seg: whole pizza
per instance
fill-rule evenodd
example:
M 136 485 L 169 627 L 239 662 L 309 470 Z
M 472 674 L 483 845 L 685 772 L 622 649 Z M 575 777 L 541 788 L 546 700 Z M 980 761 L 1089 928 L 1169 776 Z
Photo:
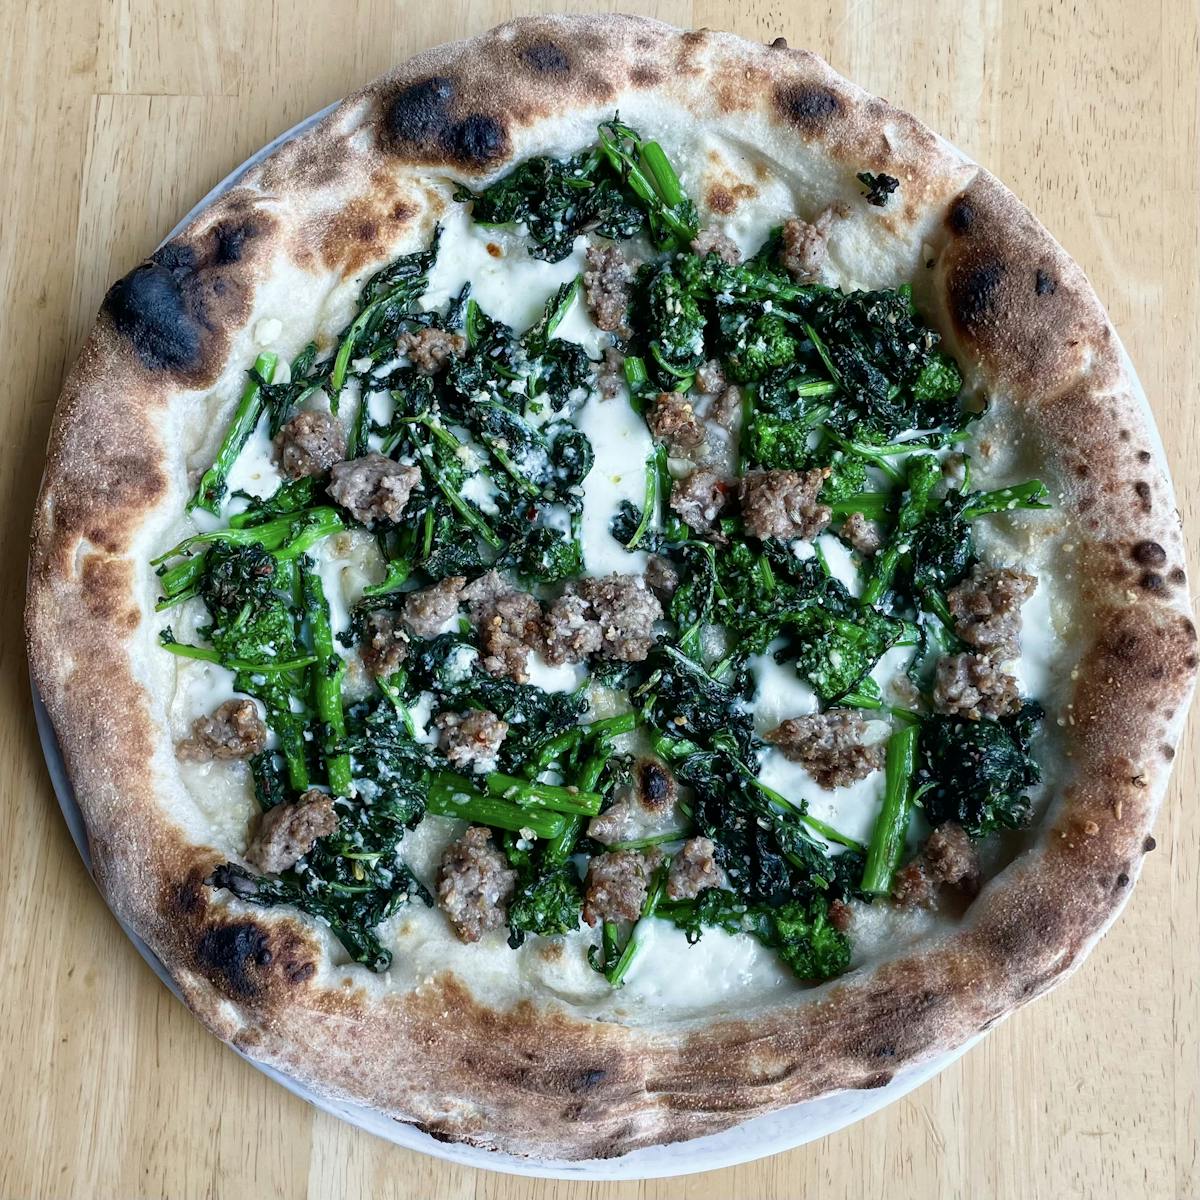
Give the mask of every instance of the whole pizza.
M 451 1139 L 541 1158 L 600 1158 L 717 1131 L 752 1116 L 841 1089 L 880 1087 L 902 1068 L 956 1048 L 1073 969 L 1122 906 L 1142 865 L 1197 665 L 1178 519 L 1149 416 L 1110 322 L 1080 269 L 1004 186 L 906 114 L 852 86 L 812 54 L 632 17 L 532 18 L 421 55 L 344 102 L 257 165 L 110 290 L 59 405 L 36 519 L 28 607 L 29 658 L 87 824 L 97 879 L 113 909 L 148 942 L 202 1020 L 221 1037 L 311 1086 Z

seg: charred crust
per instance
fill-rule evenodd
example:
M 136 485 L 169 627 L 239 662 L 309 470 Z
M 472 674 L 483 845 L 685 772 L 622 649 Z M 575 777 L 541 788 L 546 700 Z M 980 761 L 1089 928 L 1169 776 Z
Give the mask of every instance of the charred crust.
M 983 323 L 996 314 L 998 294 L 1004 279 L 1006 266 L 999 262 L 993 262 L 971 268 L 952 280 L 949 295 L 951 310 L 957 323 L 966 331 Z
M 1157 845 L 1157 841 L 1152 835 L 1148 835 L 1144 840 L 1142 846 L 1143 853 L 1149 853 L 1156 849 Z
M 275 220 L 250 209 L 242 197 L 225 200 L 228 213 L 206 229 L 169 242 L 110 288 L 101 306 L 120 336 L 127 340 L 141 364 L 150 371 L 166 373 L 198 387 L 210 383 L 218 374 L 228 338 L 225 330 L 236 327 L 248 315 L 250 304 L 249 270 L 259 245 L 267 245 Z
M 1052 295 L 1057 289 L 1057 281 L 1045 271 L 1039 268 L 1035 274 L 1035 293 L 1039 296 Z
M 964 196 L 960 196 L 952 203 L 947 218 L 947 224 L 951 231 L 957 235 L 965 235 L 970 232 L 975 222 L 975 209 L 969 200 Z
M 774 101 L 776 109 L 783 118 L 803 132 L 817 134 L 842 112 L 842 102 L 836 93 L 829 88 L 808 82 L 793 82 L 777 85 L 774 92 Z
M 534 41 L 527 45 L 519 52 L 522 59 L 534 72 L 544 75 L 561 75 L 570 71 L 571 65 L 568 55 L 557 43 L 547 38 Z
M 1167 563 L 1167 552 L 1158 542 L 1151 540 L 1143 540 L 1134 544 L 1130 552 L 1133 561 L 1139 565 L 1146 567 L 1160 568 Z
M 1133 482 L 1133 489 L 1140 503 L 1141 508 L 1143 512 L 1149 513 L 1152 508 L 1152 495 L 1149 483 L 1143 480 Z
M 1130 877 L 1127 872 L 1123 871 L 1118 873 L 1115 880 L 1115 888 L 1119 890 L 1123 889 L 1129 885 Z
M 510 142 L 506 128 L 493 116 L 479 111 L 458 115 L 458 95 L 455 82 L 446 76 L 433 76 L 404 87 L 385 100 L 382 119 L 381 140 L 385 150 L 427 162 L 454 165 L 476 170 L 484 168 L 510 155 Z
M 1145 572 L 1140 577 L 1138 581 L 1140 587 L 1149 592 L 1159 592 L 1163 591 L 1166 585 L 1163 576 L 1154 572 Z
M 198 969 L 218 988 L 233 999 L 252 1000 L 259 996 L 265 985 L 264 971 L 273 961 L 269 935 L 265 929 L 252 921 L 238 921 L 211 926 L 202 933 L 197 943 L 195 956 Z

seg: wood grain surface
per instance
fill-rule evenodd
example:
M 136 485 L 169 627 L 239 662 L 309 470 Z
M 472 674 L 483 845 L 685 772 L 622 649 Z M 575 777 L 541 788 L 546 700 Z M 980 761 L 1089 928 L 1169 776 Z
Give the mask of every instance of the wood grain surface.
M 543 1200 L 857 1198 L 1199 1197 L 1200 955 L 1196 738 L 1185 743 L 1146 872 L 1123 919 L 1062 989 L 1011 1019 L 944 1075 L 875 1117 L 809 1147 L 754 1164 L 679 1181 L 587 1185 L 524 1180 L 445 1165 L 374 1139 L 310 1109 L 212 1039 L 154 978 L 105 909 L 75 854 L 54 800 L 34 733 L 20 624 L 28 524 L 56 393 L 108 283 L 140 260 L 207 189 L 274 135 L 422 47 L 474 33 L 526 10 L 503 0 L 313 4 L 297 0 L 0 0 L 0 798 L 0 1197 L 378 1197 L 382 1200 Z M 665 0 L 641 10 L 682 25 L 710 26 L 815 49 L 851 78 L 918 115 L 1008 182 L 1087 269 L 1137 364 L 1161 426 L 1186 521 L 1200 531 L 1200 286 L 1198 137 L 1198 11 L 1193 1 L 833 0 L 829 5 L 753 0 Z

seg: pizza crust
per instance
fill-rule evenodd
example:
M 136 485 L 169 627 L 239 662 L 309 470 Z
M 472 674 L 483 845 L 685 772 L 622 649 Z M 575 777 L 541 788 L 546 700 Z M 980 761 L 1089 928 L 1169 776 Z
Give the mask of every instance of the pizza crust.
M 350 99 L 239 181 L 171 242 L 112 288 L 58 406 L 34 528 L 27 615 L 30 661 L 87 824 L 97 880 L 113 909 L 149 943 L 203 1021 L 221 1037 L 326 1094 L 365 1103 L 441 1137 L 543 1158 L 588 1159 L 715 1132 L 752 1116 L 840 1089 L 883 1086 L 901 1068 L 952 1050 L 1049 987 L 1076 966 L 1124 904 L 1146 854 L 1197 665 L 1178 514 L 1114 333 L 1084 274 L 1005 187 L 908 116 L 846 82 L 811 54 L 629 17 L 537 17 L 419 56 Z M 855 226 L 854 254 L 866 286 L 914 274 L 924 308 L 1024 450 L 1041 460 L 1068 527 L 1062 549 L 1081 600 L 1078 660 L 1059 735 L 1063 760 L 1048 811 L 1021 854 L 990 882 L 952 933 L 805 994 L 740 1016 L 633 1028 L 527 1002 L 496 1012 L 448 973 L 404 994 L 389 993 L 383 980 L 332 967 L 311 925 L 219 898 L 201 882 L 223 856 L 202 843 L 182 792 L 156 676 L 148 557 L 183 513 L 187 430 L 222 420 L 199 406 L 210 388 L 228 397 L 252 351 L 252 325 L 281 277 L 301 296 L 332 297 L 350 278 L 426 236 L 433 216 L 421 175 L 431 171 L 478 182 L 501 173 L 515 157 L 581 143 L 598 116 L 650 106 L 671 118 L 735 129 L 818 196 L 853 199 L 855 171 L 885 171 L 902 179 L 892 206 Z

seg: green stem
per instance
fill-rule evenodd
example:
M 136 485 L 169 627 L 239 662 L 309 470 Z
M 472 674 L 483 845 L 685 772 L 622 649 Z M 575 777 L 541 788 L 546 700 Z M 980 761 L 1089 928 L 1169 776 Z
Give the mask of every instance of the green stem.
M 198 507 L 214 515 L 218 513 L 221 501 L 226 492 L 228 475 L 241 451 L 256 427 L 262 414 L 261 382 L 269 383 L 273 378 L 278 359 L 276 354 L 268 352 L 259 355 L 255 362 L 252 376 L 244 388 L 232 421 L 212 466 L 205 471 L 187 507 L 189 512 Z
M 652 918 L 665 892 L 666 880 L 670 862 L 668 858 L 657 868 L 639 917 L 631 932 L 621 955 L 611 970 L 605 974 L 611 987 L 616 988 L 621 987 L 630 968 L 640 952 L 646 929 L 645 922 Z
M 873 831 L 863 875 L 862 890 L 869 894 L 890 895 L 894 875 L 905 847 L 913 800 L 912 780 L 916 765 L 920 724 L 910 724 L 896 730 L 888 742 L 885 772 L 885 791 L 881 810 Z
M 314 708 L 324 727 L 324 752 L 330 788 L 336 796 L 348 796 L 353 792 L 350 758 L 346 752 L 331 753 L 331 748 L 345 743 L 346 729 L 341 683 L 347 666 L 334 647 L 329 608 L 320 578 L 315 570 L 303 569 L 302 574 L 303 600 L 316 661 L 312 671 Z
M 285 661 L 258 662 L 234 658 L 225 658 L 214 649 L 176 641 L 159 640 L 162 647 L 171 653 L 181 657 L 218 664 L 232 671 L 258 675 L 278 674 L 303 669 L 317 661 L 314 655 L 308 655 Z
M 484 777 L 484 786 L 489 795 L 508 800 L 518 804 L 527 805 L 573 815 L 593 816 L 599 812 L 603 799 L 598 793 L 565 786 L 553 785 L 513 777 L 497 772 L 491 772 Z
M 435 815 L 466 820 L 473 823 L 518 832 L 529 830 L 538 838 L 549 839 L 561 834 L 568 819 L 561 814 L 545 810 L 527 809 L 484 794 L 451 773 L 442 773 L 434 778 L 427 797 L 426 810 Z
M 451 506 L 482 540 L 495 550 L 502 549 L 503 541 L 457 491 L 446 482 L 426 451 L 418 449 L 418 454 L 427 473 Z

